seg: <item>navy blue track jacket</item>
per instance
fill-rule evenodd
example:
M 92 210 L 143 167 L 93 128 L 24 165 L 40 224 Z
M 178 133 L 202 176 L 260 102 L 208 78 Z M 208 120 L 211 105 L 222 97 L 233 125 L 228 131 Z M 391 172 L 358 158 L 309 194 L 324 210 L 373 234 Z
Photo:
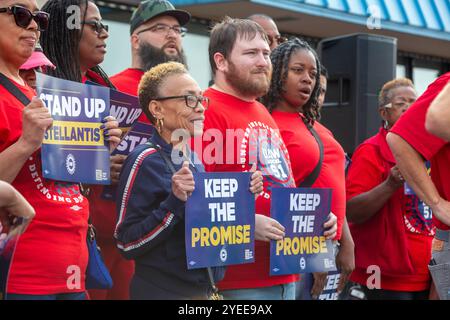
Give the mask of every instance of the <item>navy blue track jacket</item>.
M 170 160 L 172 150 L 172 146 L 164 141 L 156 132 L 150 140 L 156 146 L 160 147 L 159 151 L 148 144 L 141 145 L 134 149 L 127 158 L 123 166 L 117 191 L 117 210 L 118 220 L 115 232 L 118 247 L 125 258 L 135 260 L 136 269 L 135 274 L 138 278 L 150 282 L 155 286 L 179 294 L 181 298 L 197 296 L 204 296 L 211 287 L 208 275 L 207 269 L 187 270 L 185 242 L 185 223 L 184 219 L 185 203 L 177 198 L 171 191 L 171 178 L 173 174 L 159 152 L 164 152 Z M 215 282 L 223 279 L 225 268 L 212 268 Z M 194 172 L 204 172 L 203 165 L 191 165 L 190 169 Z M 180 169 L 181 165 L 174 165 L 176 172 Z

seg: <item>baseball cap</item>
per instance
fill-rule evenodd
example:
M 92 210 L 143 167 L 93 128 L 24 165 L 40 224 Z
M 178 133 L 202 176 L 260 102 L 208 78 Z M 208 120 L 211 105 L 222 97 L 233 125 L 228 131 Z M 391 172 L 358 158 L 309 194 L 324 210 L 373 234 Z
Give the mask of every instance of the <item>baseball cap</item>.
M 22 70 L 28 70 L 33 69 L 39 67 L 47 66 L 52 68 L 54 69 L 56 68 L 54 64 L 46 57 L 40 48 L 36 48 L 35 50 L 30 57 L 19 69 Z
M 141 25 L 151 19 L 161 16 L 171 16 L 177 19 L 181 26 L 182 26 L 188 23 L 191 17 L 190 13 L 186 11 L 181 10 L 177 10 L 169 1 L 163 0 L 148 0 L 140 3 L 137 9 L 134 11 L 130 20 L 130 35 Z

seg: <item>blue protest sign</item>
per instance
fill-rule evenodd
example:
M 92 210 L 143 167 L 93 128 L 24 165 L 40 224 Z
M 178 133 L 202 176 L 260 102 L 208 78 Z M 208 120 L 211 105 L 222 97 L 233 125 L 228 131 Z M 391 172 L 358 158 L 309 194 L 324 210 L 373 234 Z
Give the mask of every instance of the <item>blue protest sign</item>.
M 185 221 L 187 264 L 188 269 L 237 264 L 250 263 L 254 261 L 255 198 L 249 190 L 251 173 L 215 172 L 217 173 L 194 173 L 195 185 L 195 190 L 186 203 Z
M 135 121 L 131 128 L 125 135 L 120 143 L 116 148 L 110 155 L 123 155 L 128 156 L 128 154 L 134 150 L 134 148 L 141 144 L 146 143 L 153 133 L 154 128 L 151 124 L 143 122 Z M 104 186 L 102 194 L 102 198 L 106 200 L 114 201 L 115 199 L 116 188 L 113 186 Z
M 129 95 L 115 90 L 110 89 L 110 115 L 114 116 L 119 123 L 119 127 L 126 133 L 130 128 L 134 122 L 138 119 L 142 112 L 142 110 L 140 106 L 138 97 Z
M 110 115 L 116 118 L 119 124 L 119 128 L 122 129 L 123 133 L 126 134 L 134 122 L 138 119 L 142 112 L 142 108 L 140 106 L 138 97 L 131 95 L 110 88 Z M 99 84 L 91 81 L 86 81 L 85 84 L 88 85 L 99 86 Z
M 103 119 L 109 115 L 109 89 L 98 86 L 91 86 L 47 76 L 42 74 L 37 74 L 37 90 L 39 98 L 43 100 L 53 118 L 53 126 L 46 132 L 42 146 L 42 170 L 45 178 L 61 181 L 79 182 L 90 184 L 110 184 L 110 176 L 109 144 L 104 137 L 104 133 L 101 127 Z
M 127 94 L 116 90 L 110 89 L 110 115 L 116 118 L 119 127 L 122 131 L 122 136 L 124 138 L 117 148 L 122 149 L 124 144 L 129 141 L 128 147 L 124 153 L 118 153 L 116 148 L 111 155 L 120 154 L 128 155 L 134 148 L 136 146 L 135 139 L 141 143 L 147 141 L 149 135 L 146 135 L 144 139 L 135 138 L 135 135 L 139 135 L 144 129 L 140 128 L 138 123 L 135 132 L 130 135 L 127 134 L 132 127 L 137 121 L 142 112 L 142 108 L 140 106 L 138 97 Z M 106 200 L 114 200 L 115 187 L 111 186 L 104 186 L 104 189 L 102 193 L 102 198 Z M 91 84 L 90 82 L 86 82 L 87 84 Z
M 324 230 L 323 226 L 327 219 L 330 212 L 331 202 L 331 189 L 293 188 L 275 188 L 272 190 L 271 213 L 271 217 L 281 223 L 285 228 L 285 236 L 282 240 L 270 242 L 270 275 L 276 275 L 332 271 L 336 270 L 333 251 L 333 244 L 323 236 Z
M 117 147 L 112 153 L 112 155 L 120 154 L 121 155 L 128 155 L 136 147 L 141 144 L 146 143 L 153 133 L 154 128 L 151 124 L 139 121 L 136 121 Z

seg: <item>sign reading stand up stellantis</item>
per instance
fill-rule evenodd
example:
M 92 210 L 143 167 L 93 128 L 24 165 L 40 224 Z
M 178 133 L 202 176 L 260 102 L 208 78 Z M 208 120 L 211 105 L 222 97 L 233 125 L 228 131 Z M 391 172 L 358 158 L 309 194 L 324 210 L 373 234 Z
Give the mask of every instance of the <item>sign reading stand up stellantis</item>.
M 214 172 L 216 173 L 194 173 L 195 189 L 186 204 L 185 221 L 187 265 L 188 269 L 249 263 L 254 262 L 255 205 L 255 197 L 249 190 L 251 173 Z
M 331 202 L 331 189 L 295 188 L 272 188 L 271 217 L 281 223 L 285 228 L 285 236 L 282 240 L 276 241 L 271 241 L 270 248 L 270 275 L 277 275 L 303 273 L 336 271 L 332 240 L 326 240 L 323 235 L 324 231 L 323 226 L 327 219 L 330 212 Z
M 43 100 L 50 112 L 53 119 L 53 126 L 46 131 L 42 147 L 42 170 L 45 178 L 62 181 L 78 182 L 90 184 L 110 184 L 110 176 L 109 143 L 104 137 L 104 131 L 101 127 L 103 119 L 109 115 L 110 103 L 109 88 L 86 85 L 80 83 L 59 79 L 37 73 L 37 87 L 38 97 Z

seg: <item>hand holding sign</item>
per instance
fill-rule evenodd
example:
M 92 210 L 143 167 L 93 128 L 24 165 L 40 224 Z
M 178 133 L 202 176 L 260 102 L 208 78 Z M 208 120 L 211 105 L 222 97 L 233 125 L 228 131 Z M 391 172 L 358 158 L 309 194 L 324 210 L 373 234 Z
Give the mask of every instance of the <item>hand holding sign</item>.
M 195 188 L 195 183 L 193 175 L 189 167 L 189 161 L 184 161 L 181 169 L 175 173 L 172 177 L 172 191 L 175 196 L 182 201 L 187 201 L 187 198 L 191 195 Z
M 259 214 L 255 214 L 255 239 L 257 240 L 269 242 L 271 240 L 281 240 L 285 235 L 285 228 L 276 220 L 266 216 Z
M 250 171 L 251 172 L 253 172 L 252 177 L 251 175 L 250 190 L 254 195 L 255 193 L 255 198 L 260 194 L 262 193 L 263 189 L 263 179 L 262 172 L 256 170 L 256 163 L 254 163 Z
M 25 107 L 23 111 L 23 117 L 22 115 L 23 122 L 22 129 L 23 127 L 22 135 L 19 140 L 24 143 L 26 147 L 30 152 L 30 154 L 39 149 L 43 141 L 46 130 L 52 126 L 53 120 L 48 110 L 40 98 L 34 97 L 30 103 L 30 104 Z
M 337 234 L 337 217 L 331 211 L 328 217 L 328 218 L 328 219 L 324 225 L 324 229 L 327 230 L 324 232 L 324 236 L 325 236 L 327 240 L 331 240 L 335 238 Z
M 119 144 L 121 140 L 122 131 L 123 130 L 119 129 L 118 122 L 115 117 L 111 116 L 108 116 L 103 120 L 105 123 L 103 128 L 105 129 L 104 133 L 106 137 L 106 140 L 109 141 L 110 147 L 110 152 L 112 152 Z

